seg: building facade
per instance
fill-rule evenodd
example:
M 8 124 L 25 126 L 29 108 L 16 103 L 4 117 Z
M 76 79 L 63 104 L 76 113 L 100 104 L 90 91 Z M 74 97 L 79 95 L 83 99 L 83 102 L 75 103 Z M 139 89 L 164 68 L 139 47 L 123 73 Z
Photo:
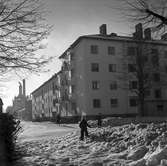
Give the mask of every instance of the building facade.
M 32 102 L 30 97 L 28 96 L 26 96 L 26 83 L 24 78 L 22 82 L 23 83 L 19 82 L 19 93 L 18 95 L 14 97 L 12 106 L 10 106 L 6 109 L 6 113 L 7 112 L 10 114 L 14 115 L 14 117 L 22 120 L 31 121 L 32 119 Z
M 138 113 L 138 103 L 136 90 L 139 85 L 134 74 L 134 70 L 133 65 L 136 65 L 133 59 L 140 47 L 144 55 L 145 61 L 146 75 L 149 79 L 146 98 L 145 96 L 145 109 L 144 116 L 162 116 L 167 115 L 167 80 L 165 79 L 167 75 L 167 37 L 163 36 L 161 40 L 153 40 L 151 36 L 151 32 L 149 28 L 143 32 L 141 24 L 138 24 L 132 37 L 123 36 L 119 36 L 115 33 L 107 34 L 106 24 L 103 24 L 100 28 L 100 34 L 80 36 L 59 58 L 62 60 L 62 67 L 59 73 L 55 74 L 55 78 L 52 78 L 32 93 L 32 103 L 33 117 L 39 116 L 42 117 L 43 113 L 48 117 L 53 116 L 52 112 L 58 113 L 62 116 L 66 117 L 74 116 L 78 117 L 84 115 L 92 117 L 97 115 L 100 113 L 105 116 L 136 116 Z M 53 82 L 57 85 L 56 94 L 53 93 Z M 56 106 L 53 106 L 53 97 L 56 101 Z
M 32 95 L 32 118 L 35 120 L 41 119 L 48 120 L 53 119 L 57 116 L 56 115 L 60 113 L 60 101 L 59 103 L 60 97 L 60 89 L 59 91 L 60 84 L 59 73 L 58 73 L 53 76 L 47 81 L 34 91 L 33 91 L 31 95 Z
M 138 97 L 135 91 L 137 89 L 138 83 L 134 74 L 133 74 L 133 65 L 135 65 L 133 58 L 135 56 L 137 48 L 141 47 L 146 62 L 145 66 L 146 70 L 145 74 L 149 76 L 149 87 L 147 90 L 147 95 L 145 98 L 145 109 L 144 116 L 162 116 L 167 115 L 167 80 L 165 79 L 167 75 L 167 42 L 164 36 L 161 40 L 152 40 L 150 29 L 146 29 L 143 35 L 143 30 L 141 24 L 137 24 L 135 32 L 132 37 L 118 36 L 115 33 L 107 34 L 106 25 L 102 25 L 100 28 L 100 34 L 83 36 L 79 37 L 60 57 L 63 62 L 63 67 L 67 70 L 62 70 L 62 74 L 66 79 L 64 87 L 66 91 L 65 95 L 67 100 L 64 101 L 64 109 L 68 110 L 68 112 L 74 116 L 77 115 L 82 115 L 93 116 L 100 113 L 106 116 L 134 116 L 138 114 L 138 103 L 137 99 Z

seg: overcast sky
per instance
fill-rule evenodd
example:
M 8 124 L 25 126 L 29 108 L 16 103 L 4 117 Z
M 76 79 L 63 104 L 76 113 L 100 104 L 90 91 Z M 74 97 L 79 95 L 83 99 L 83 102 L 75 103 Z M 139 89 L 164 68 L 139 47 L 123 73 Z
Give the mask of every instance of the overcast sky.
M 53 56 L 57 57 L 61 55 L 69 46 L 71 44 L 80 36 L 90 34 L 95 34 L 99 33 L 99 26 L 104 23 L 107 24 L 107 29 L 108 33 L 116 32 L 120 35 L 127 35 L 131 34 L 134 30 L 128 22 L 122 18 L 118 11 L 114 10 L 113 7 L 119 5 L 117 0 L 113 0 L 42 0 L 45 1 L 45 8 L 50 11 L 47 17 L 48 23 L 54 25 L 53 31 L 45 42 L 47 44 L 47 48 L 39 52 L 42 54 L 45 54 L 49 56 Z M 26 94 L 28 95 L 37 88 L 50 78 L 52 75 L 60 70 L 61 62 L 56 58 L 49 66 L 50 72 L 36 75 L 33 75 L 26 77 Z M 9 82 L 3 90 L 5 92 L 5 96 L 2 97 L 4 102 L 5 107 L 12 104 L 12 99 L 18 95 L 19 87 L 18 81 L 21 81 L 22 78 L 16 78 L 12 80 L 14 81 Z

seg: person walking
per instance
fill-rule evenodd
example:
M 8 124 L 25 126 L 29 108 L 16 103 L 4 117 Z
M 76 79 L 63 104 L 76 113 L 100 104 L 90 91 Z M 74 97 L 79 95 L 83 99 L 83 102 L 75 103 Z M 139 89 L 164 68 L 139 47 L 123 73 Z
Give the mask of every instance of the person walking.
M 61 119 L 60 114 L 57 114 L 57 124 L 60 125 Z
M 0 113 L 3 113 L 3 102 L 1 98 L 0 99 Z
M 88 133 L 87 127 L 91 128 L 89 127 L 92 127 L 87 123 L 86 118 L 87 117 L 83 116 L 81 122 L 79 124 L 80 130 L 81 128 L 80 133 L 80 140 L 84 141 L 82 140 L 84 140 L 84 136 L 88 137 L 89 136 Z
M 99 113 L 97 118 L 98 122 L 97 121 L 98 127 L 100 127 L 102 126 L 102 118 L 101 113 Z

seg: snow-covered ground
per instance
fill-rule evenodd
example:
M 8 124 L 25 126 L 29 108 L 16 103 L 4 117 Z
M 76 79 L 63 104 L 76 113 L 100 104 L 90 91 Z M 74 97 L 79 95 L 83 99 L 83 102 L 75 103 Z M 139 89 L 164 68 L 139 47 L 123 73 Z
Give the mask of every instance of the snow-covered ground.
M 66 134 L 75 130 L 76 130 L 75 127 L 76 129 L 75 125 L 71 125 L 71 126 L 60 124 L 62 125 L 58 125 L 54 123 L 50 122 L 28 122 L 22 121 L 24 122 L 21 122 L 22 131 L 19 135 L 19 139 L 18 140 L 22 142 L 29 141 L 39 140 L 43 139 L 47 139 L 56 137 L 66 135 Z
M 57 137 L 51 138 L 45 137 L 46 139 L 30 141 L 25 141 L 20 144 L 21 148 L 24 152 L 24 157 L 20 160 L 18 165 L 41 166 L 79 166 L 167 166 L 167 122 L 157 124 L 142 124 L 144 123 L 136 124 L 129 124 L 121 126 L 115 127 L 108 126 L 100 128 L 95 127 L 89 129 L 89 137 L 84 141 L 79 141 L 79 129 L 77 128 L 71 130 L 71 132 L 61 137 Z

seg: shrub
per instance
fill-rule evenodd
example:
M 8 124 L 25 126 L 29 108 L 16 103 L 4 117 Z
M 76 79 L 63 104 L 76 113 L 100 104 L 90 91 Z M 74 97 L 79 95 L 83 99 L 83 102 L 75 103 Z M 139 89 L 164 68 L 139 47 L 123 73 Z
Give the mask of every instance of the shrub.
M 20 125 L 20 121 L 15 119 L 13 116 L 6 113 L 1 113 L 0 116 L 0 144 L 1 148 L 0 157 L 0 162 L 2 163 L 6 163 L 6 165 L 12 165 L 13 162 L 16 157 L 16 142 L 18 134 L 21 128 Z

